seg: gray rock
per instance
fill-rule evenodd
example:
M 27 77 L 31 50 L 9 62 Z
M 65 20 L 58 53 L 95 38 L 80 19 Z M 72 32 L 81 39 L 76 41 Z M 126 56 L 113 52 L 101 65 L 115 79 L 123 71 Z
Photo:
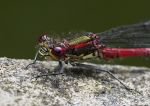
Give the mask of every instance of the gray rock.
M 32 60 L 16 59 L 10 59 L 5 57 L 0 59 L 0 106 L 122 106 L 122 105 L 126 106 L 133 105 L 143 105 L 148 106 L 150 103 L 150 69 L 145 67 L 136 67 L 116 65 L 97 65 L 89 63 L 82 63 L 90 66 L 86 69 L 82 68 L 78 66 L 73 67 L 69 65 L 65 65 L 65 73 L 62 75 L 49 75 L 55 68 L 59 63 L 52 61 L 39 61 L 35 64 L 26 69 L 25 68 L 28 64 L 32 62 Z M 103 72 L 94 73 L 94 68 L 90 68 L 91 66 L 97 67 L 101 69 L 110 70 L 114 73 L 114 75 L 122 81 L 128 86 L 139 91 L 141 95 L 135 92 L 130 92 L 125 89 L 122 85 L 107 73 Z

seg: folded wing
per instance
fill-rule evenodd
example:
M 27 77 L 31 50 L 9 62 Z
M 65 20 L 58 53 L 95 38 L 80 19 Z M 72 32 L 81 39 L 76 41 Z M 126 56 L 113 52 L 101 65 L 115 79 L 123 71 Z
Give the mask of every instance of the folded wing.
M 130 48 L 146 48 L 150 47 L 150 21 L 146 21 L 148 22 L 144 22 L 136 24 L 129 25 L 117 27 L 100 33 L 97 33 L 98 36 L 100 36 L 100 42 L 105 45 L 109 47 L 119 47 L 123 48 L 121 47 Z

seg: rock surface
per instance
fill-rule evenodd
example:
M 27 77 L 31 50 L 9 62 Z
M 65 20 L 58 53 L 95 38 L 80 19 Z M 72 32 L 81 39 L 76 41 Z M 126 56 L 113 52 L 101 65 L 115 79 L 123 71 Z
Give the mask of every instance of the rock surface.
M 114 73 L 114 75 L 122 81 L 128 86 L 139 91 L 141 95 L 135 92 L 130 92 L 125 89 L 119 82 L 114 79 L 108 74 L 103 72 L 99 73 L 93 73 L 92 70 L 87 72 L 83 70 L 77 70 L 70 66 L 66 68 L 65 74 L 61 75 L 54 75 L 38 77 L 35 76 L 44 75 L 48 75 L 58 64 L 57 62 L 53 62 L 39 61 L 35 64 L 26 69 L 25 68 L 28 64 L 32 62 L 32 60 L 14 59 L 10 59 L 5 57 L 0 59 L 0 106 L 119 106 L 126 105 L 124 106 L 135 105 L 142 105 L 148 106 L 150 103 L 150 69 L 143 67 L 134 67 L 115 65 L 98 65 L 100 68 L 110 70 Z M 88 62 L 83 64 L 89 64 Z

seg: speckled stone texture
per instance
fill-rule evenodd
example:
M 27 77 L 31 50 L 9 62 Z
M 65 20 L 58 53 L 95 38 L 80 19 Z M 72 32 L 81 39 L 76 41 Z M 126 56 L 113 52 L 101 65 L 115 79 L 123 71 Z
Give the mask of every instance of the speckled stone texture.
M 91 70 L 85 71 L 79 68 L 78 69 L 68 65 L 64 74 L 62 75 L 48 75 L 48 74 L 53 71 L 58 64 L 57 62 L 39 61 L 35 64 L 26 69 L 25 68 L 28 64 L 32 62 L 32 60 L 16 59 L 12 59 L 4 57 L 5 58 L 0 58 L 0 106 L 123 106 L 127 106 L 131 105 L 133 106 L 137 105 L 148 106 L 150 103 L 150 69 L 143 67 L 134 67 L 115 65 L 96 65 L 97 66 L 103 69 L 111 70 L 117 78 L 118 78 L 131 88 L 138 90 L 142 95 L 135 92 L 130 92 L 125 89 L 119 82 L 114 79 L 108 74 L 104 72 L 99 73 L 95 73 Z M 47 75 L 46 76 L 35 78 L 41 75 Z M 83 63 L 86 64 L 94 65 L 89 63 Z

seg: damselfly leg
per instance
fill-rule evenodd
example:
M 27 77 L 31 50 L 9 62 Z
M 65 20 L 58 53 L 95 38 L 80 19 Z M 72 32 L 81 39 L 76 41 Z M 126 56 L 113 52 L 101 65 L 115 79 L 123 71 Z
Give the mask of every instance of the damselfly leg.
M 84 70 L 92 70 L 97 73 L 102 72 L 106 72 L 107 73 L 115 79 L 123 86 L 124 86 L 124 88 L 128 91 L 133 92 L 137 92 L 135 93 L 142 94 L 140 92 L 134 89 L 132 89 L 125 84 L 112 73 L 111 70 L 103 69 L 98 66 L 90 64 L 85 64 L 79 63 L 75 65 L 79 66 L 77 67 L 84 68 Z
M 26 67 L 26 69 L 31 65 L 36 63 L 39 52 L 39 51 L 38 49 L 35 55 L 35 57 L 32 63 L 28 64 Z

